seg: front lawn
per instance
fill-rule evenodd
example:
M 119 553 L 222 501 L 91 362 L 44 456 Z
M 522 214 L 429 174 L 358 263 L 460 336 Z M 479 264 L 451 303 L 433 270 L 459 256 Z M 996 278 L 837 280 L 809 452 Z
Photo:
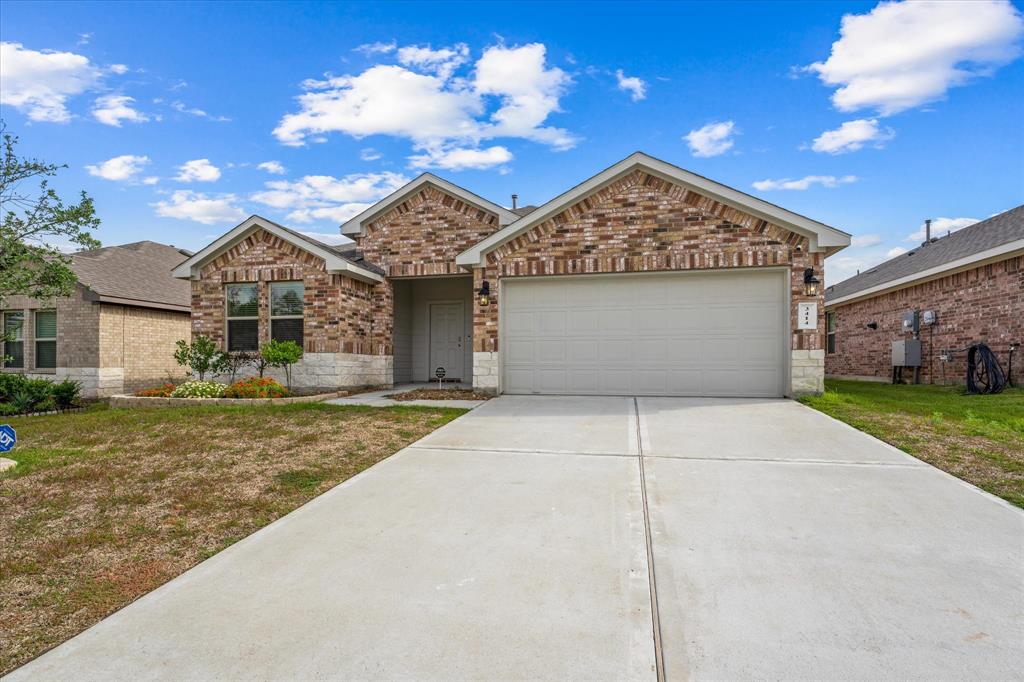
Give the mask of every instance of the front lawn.
M 0 475 L 0 665 L 1 675 L 65 640 L 175 576 L 464 413 L 460 409 L 407 407 L 375 408 L 307 403 L 276 406 L 158 408 L 114 411 L 100 406 L 81 413 L 8 419 L 18 434 L 18 445 L 11 455 L 20 465 Z
M 1009 389 L 998 395 L 963 395 L 963 387 L 915 385 L 894 385 L 870 382 L 827 380 L 825 393 L 821 396 L 800 399 L 806 404 L 875 436 L 923 460 L 1018 506 L 1024 507 L 1024 388 Z

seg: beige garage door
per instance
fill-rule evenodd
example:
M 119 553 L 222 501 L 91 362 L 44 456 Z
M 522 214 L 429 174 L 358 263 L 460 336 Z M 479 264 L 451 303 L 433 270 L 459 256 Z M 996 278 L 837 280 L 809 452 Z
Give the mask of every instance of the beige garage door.
M 504 393 L 522 394 L 644 395 L 774 397 L 784 393 L 786 326 L 786 279 L 780 269 L 742 272 L 578 276 L 503 280 L 501 336 Z

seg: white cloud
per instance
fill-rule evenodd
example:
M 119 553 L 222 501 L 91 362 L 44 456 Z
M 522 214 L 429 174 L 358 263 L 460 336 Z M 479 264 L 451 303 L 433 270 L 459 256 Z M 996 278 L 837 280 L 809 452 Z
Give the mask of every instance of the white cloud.
M 378 160 L 382 158 L 382 154 L 374 148 L 365 148 L 360 151 L 360 158 L 365 161 L 373 161 Z
M 754 182 L 753 187 L 759 191 L 776 190 L 806 190 L 816 185 L 828 188 L 833 188 L 843 184 L 849 184 L 857 181 L 857 176 L 847 175 L 839 177 L 828 175 L 811 175 L 798 179 L 780 179 L 776 180 L 768 179 Z
M 232 119 L 222 116 L 214 116 L 202 109 L 194 107 L 189 107 L 180 101 L 174 101 L 169 106 L 179 112 L 202 118 L 205 118 L 219 122 L 228 122 Z
M 834 106 L 842 112 L 874 107 L 884 117 L 943 97 L 949 88 L 965 84 L 974 77 L 991 74 L 998 67 L 1015 59 L 1020 53 L 1018 40 L 1024 31 L 1024 22 L 1019 11 L 1007 0 L 976 0 L 972 2 L 926 1 L 904 2 L 882 2 L 865 15 L 847 14 L 842 19 L 839 40 L 833 43 L 829 59 L 808 66 L 826 85 L 839 88 L 831 95 Z
M 94 165 L 84 166 L 90 175 L 113 181 L 133 181 L 136 175 L 142 171 L 144 166 L 150 163 L 150 159 L 146 156 L 121 155 Z
M 176 190 L 168 200 L 163 200 L 150 205 L 156 209 L 157 216 L 196 221 L 205 225 L 220 224 L 232 224 L 240 222 L 246 215 L 242 209 L 235 205 L 237 198 L 233 193 L 214 197 L 188 190 Z
M 111 94 L 101 96 L 96 99 L 92 111 L 93 117 L 99 122 L 110 126 L 121 127 L 122 121 L 126 121 L 134 123 L 141 123 L 149 120 L 148 116 L 134 108 L 135 99 L 130 96 Z
M 109 71 L 115 74 L 120 75 L 127 73 L 129 69 L 127 65 L 121 64 L 113 64 L 108 67 Z
M 148 176 L 143 179 L 142 182 L 145 185 L 154 185 L 159 184 L 160 178 L 156 176 Z
M 266 161 L 257 165 L 257 168 L 265 171 L 271 174 L 278 175 L 283 175 L 287 173 L 287 171 L 281 163 L 277 161 Z
M 78 40 L 75 45 L 82 46 L 87 45 L 91 40 L 94 34 L 90 32 L 86 33 L 82 33 L 78 34 Z
M 249 198 L 253 201 L 283 211 L 288 210 L 288 220 L 306 223 L 316 220 L 330 220 L 339 223 L 357 214 L 373 203 L 407 183 L 409 179 L 403 175 L 391 172 L 352 174 L 339 178 L 323 175 L 307 176 L 295 181 L 278 180 L 265 182 L 265 190 L 253 193 Z
M 362 44 L 352 49 L 355 51 L 360 52 L 367 56 L 371 56 L 375 54 L 384 54 L 392 52 L 396 49 L 397 45 L 395 41 L 389 42 L 378 42 Z
M 891 249 L 886 252 L 886 258 L 891 259 L 904 254 L 907 253 L 908 249 L 898 246 Z
M 397 56 L 403 65 L 377 64 L 358 74 L 305 81 L 303 94 L 298 97 L 299 112 L 284 115 L 273 132 L 281 143 L 296 146 L 325 139 L 325 134 L 336 131 L 358 138 L 379 134 L 409 139 L 416 151 L 430 153 L 454 147 L 475 147 L 481 140 L 508 137 L 538 141 L 558 149 L 572 148 L 577 139 L 565 130 L 544 125 L 549 115 L 559 110 L 559 99 L 572 80 L 561 69 L 546 66 L 546 46 L 537 43 L 518 47 L 493 46 L 484 51 L 471 74 L 455 77 L 454 72 L 468 60 L 468 48 L 462 45 L 439 49 L 412 47 L 397 49 Z
M 484 149 L 460 148 L 427 150 L 422 154 L 409 157 L 411 168 L 437 168 L 449 170 L 478 169 L 488 169 L 512 161 L 513 155 L 507 148 L 501 146 L 494 146 Z
M 965 217 L 955 218 L 943 217 L 932 220 L 931 231 L 932 238 L 945 236 L 947 232 L 951 233 L 972 225 L 980 221 L 978 219 Z M 923 222 L 919 229 L 905 238 L 906 242 L 924 242 L 926 232 Z
M 1 42 L 0 47 L 0 104 L 11 106 L 25 114 L 32 121 L 63 123 L 70 121 L 71 115 L 65 106 L 69 98 L 92 89 L 100 79 L 101 72 L 84 56 L 68 52 L 38 51 L 24 48 L 21 43 Z
M 687 142 L 693 155 L 697 157 L 713 157 L 724 153 L 734 146 L 733 135 L 739 132 L 732 120 L 721 122 L 712 122 L 698 129 L 692 130 L 682 138 Z
M 894 131 L 890 128 L 880 129 L 877 119 L 858 119 L 845 122 L 838 128 L 824 132 L 812 142 L 811 147 L 815 152 L 829 153 L 834 155 L 858 150 L 869 144 L 877 148 L 881 148 L 885 142 L 892 139 L 895 135 Z
M 875 246 L 882 242 L 881 236 L 876 234 L 868 234 L 864 235 L 853 236 L 851 240 L 851 246 L 855 248 L 861 248 Z
M 206 158 L 202 159 L 191 160 L 178 167 L 180 172 L 174 179 L 180 182 L 213 182 L 218 180 L 221 176 L 221 171 Z
M 632 101 L 638 101 L 646 98 L 646 91 L 647 83 L 638 77 L 632 76 L 626 77 L 622 69 L 618 69 L 615 73 L 619 90 L 630 92 Z
M 414 67 L 437 75 L 444 80 L 448 80 L 456 69 L 467 62 L 469 58 L 469 47 L 464 43 L 460 43 L 452 47 L 434 50 L 430 47 L 408 46 L 399 48 L 397 52 L 397 58 L 400 63 L 408 67 Z

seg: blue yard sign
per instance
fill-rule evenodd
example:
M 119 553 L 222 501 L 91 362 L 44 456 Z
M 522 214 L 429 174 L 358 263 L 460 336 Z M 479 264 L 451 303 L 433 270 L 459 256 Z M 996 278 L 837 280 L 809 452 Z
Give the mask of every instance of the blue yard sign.
M 0 426 L 0 453 L 3 453 L 11 451 L 16 443 L 16 431 L 10 426 L 5 424 Z

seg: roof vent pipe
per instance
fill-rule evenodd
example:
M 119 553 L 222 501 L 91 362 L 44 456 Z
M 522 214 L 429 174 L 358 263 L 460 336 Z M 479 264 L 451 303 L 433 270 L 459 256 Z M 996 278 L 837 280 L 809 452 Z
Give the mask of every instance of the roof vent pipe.
M 518 196 L 517 194 L 513 194 L 511 195 L 512 203 L 512 210 L 514 210 L 517 208 L 517 204 Z
M 928 245 L 931 241 L 931 227 L 932 219 L 925 219 L 925 240 L 921 245 Z

